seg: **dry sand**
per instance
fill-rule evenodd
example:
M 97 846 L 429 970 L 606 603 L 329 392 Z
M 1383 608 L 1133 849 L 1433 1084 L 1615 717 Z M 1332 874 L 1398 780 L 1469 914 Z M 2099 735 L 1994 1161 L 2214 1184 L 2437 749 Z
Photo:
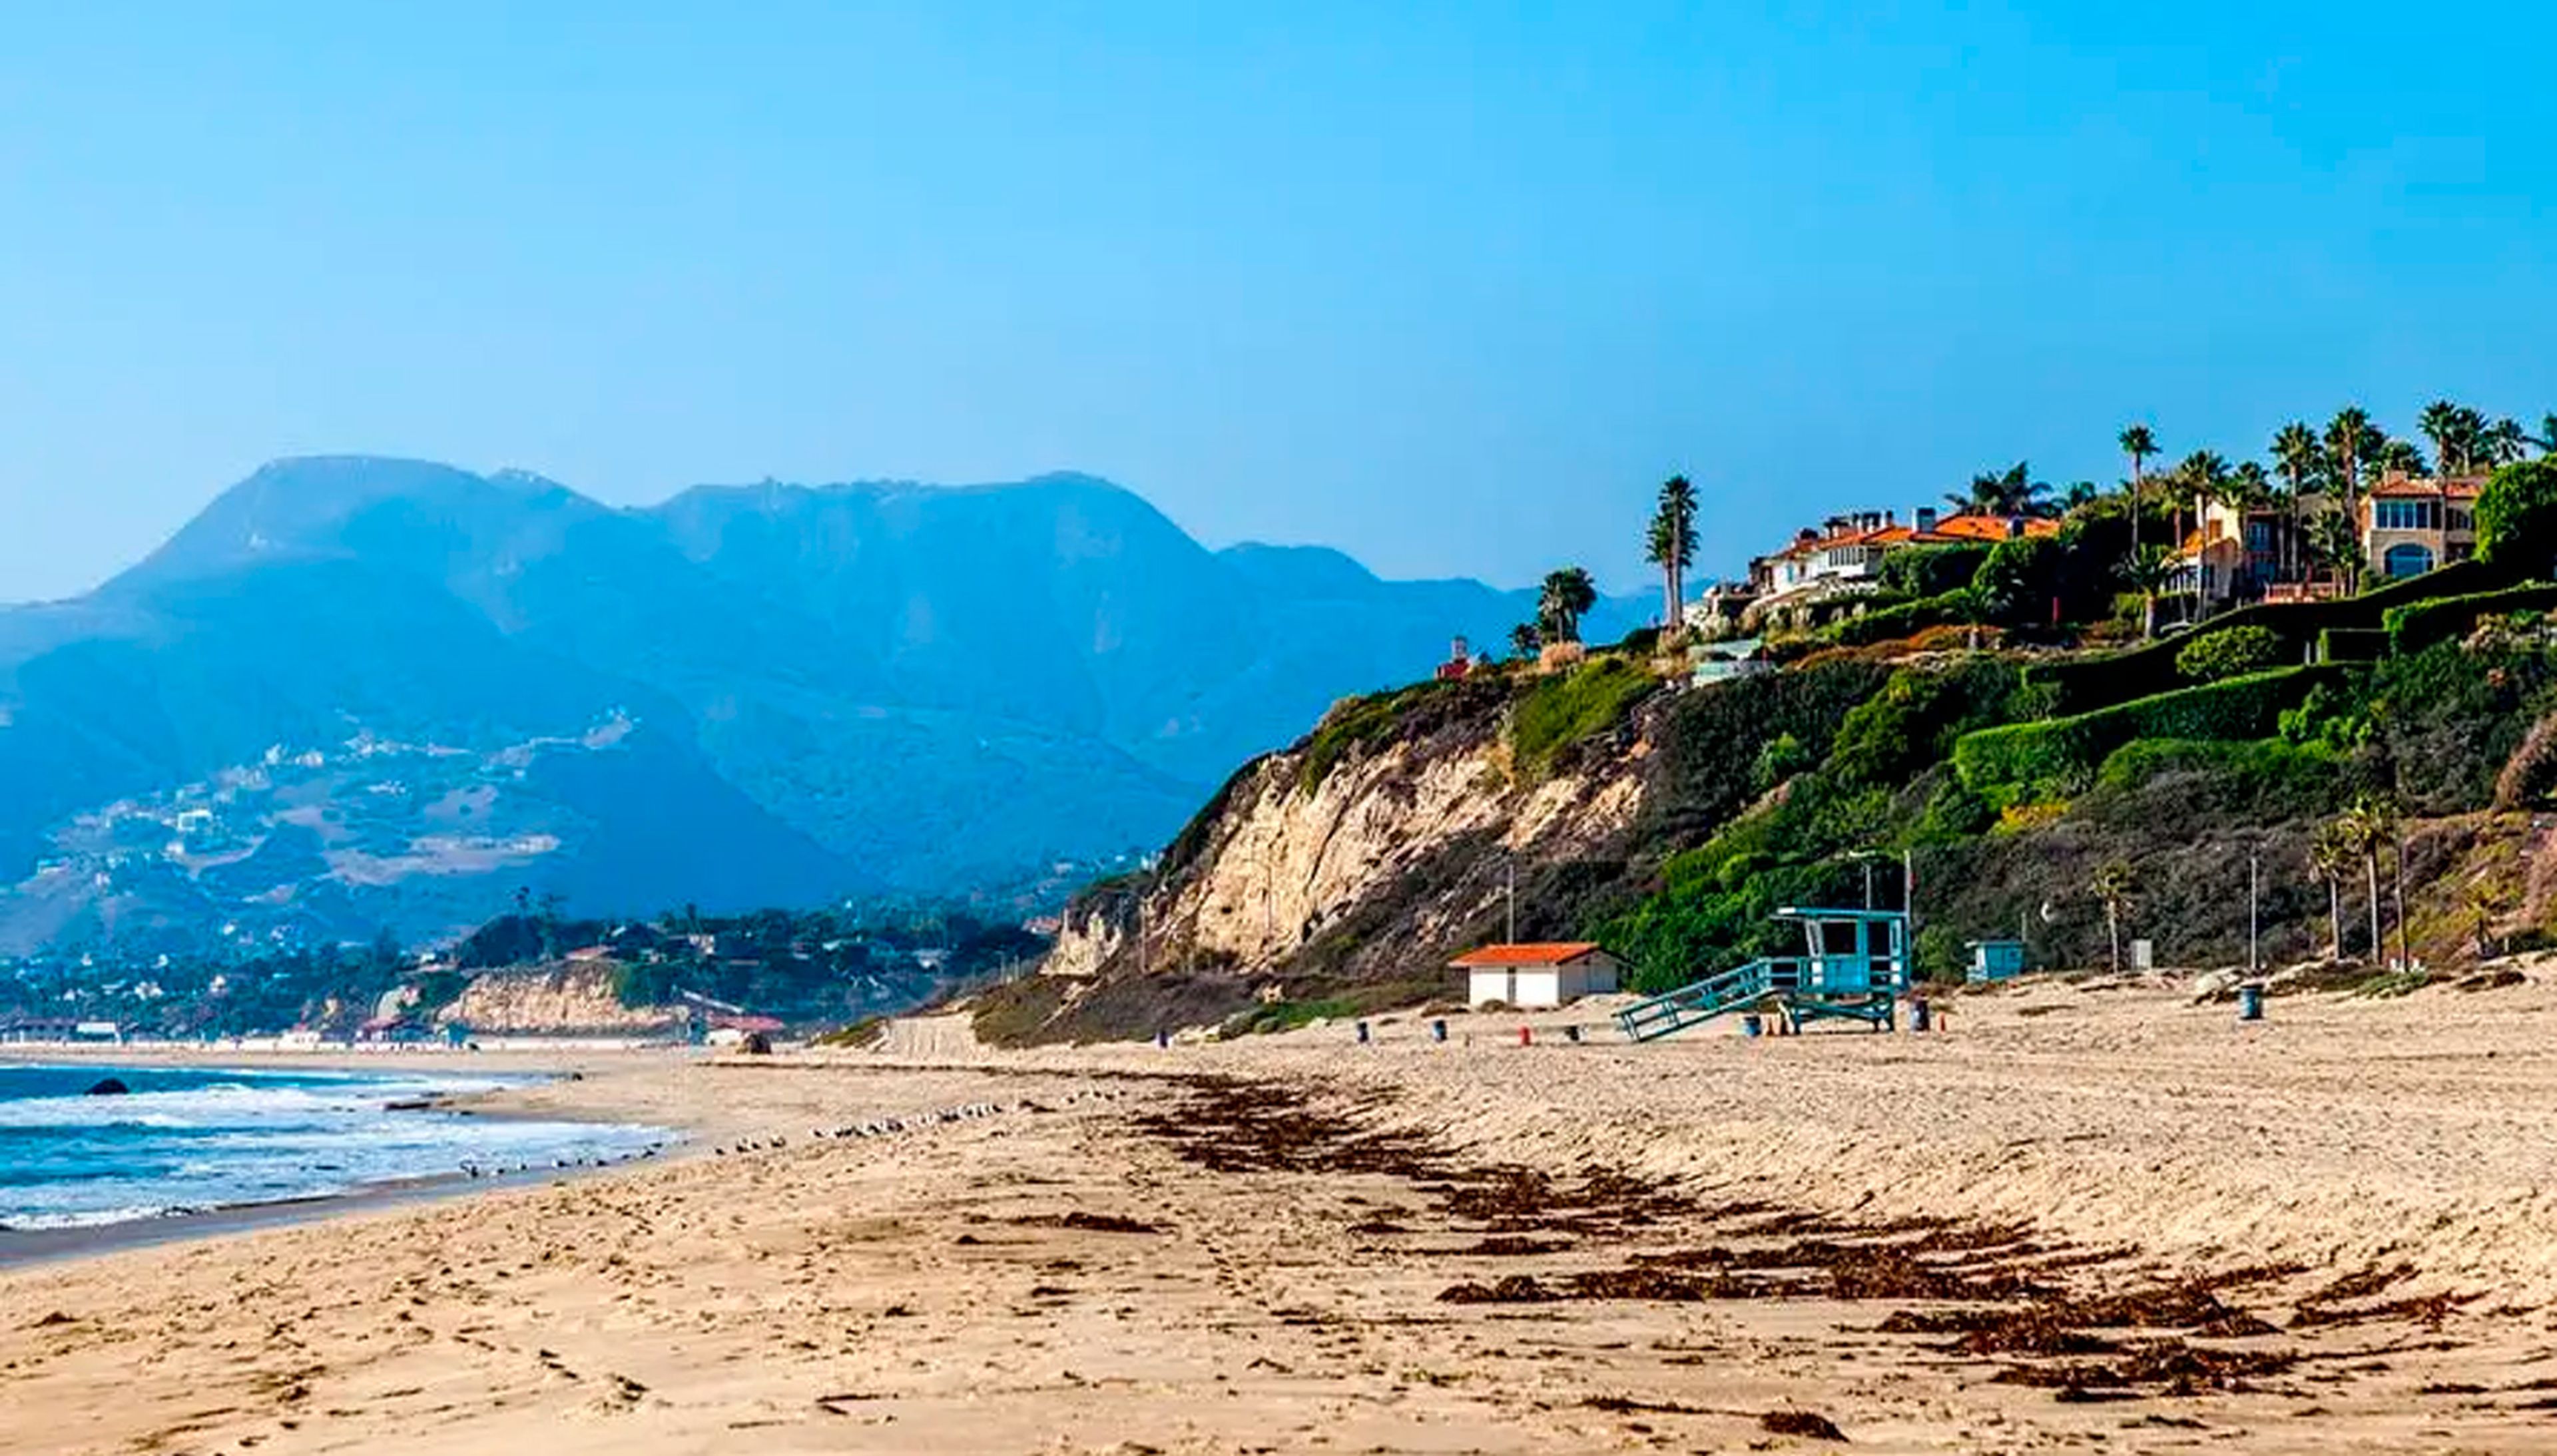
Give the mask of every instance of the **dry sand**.
M 2545 1187 L 2557 1125 L 2557 986 L 2377 1000 L 2283 996 L 2258 1025 L 2166 989 L 2040 986 L 1957 999 L 1941 1033 L 1564 1044 L 1554 1017 L 1522 1049 L 1513 1017 L 1455 1016 L 1446 1046 L 1407 1016 L 1361 1047 L 1344 1026 L 1227 1045 L 984 1054 L 947 1021 L 898 1026 L 878 1051 L 710 1062 L 675 1053 L 576 1057 L 583 1079 L 507 1096 L 515 1106 L 699 1127 L 694 1155 L 584 1179 L 0 1272 L 0 1448 L 33 1452 L 1668 1450 L 1823 1449 L 1829 1423 L 1857 1450 L 2557 1450 L 2557 1220 Z M 810 1136 L 895 1116 L 907 1125 L 875 1136 Z

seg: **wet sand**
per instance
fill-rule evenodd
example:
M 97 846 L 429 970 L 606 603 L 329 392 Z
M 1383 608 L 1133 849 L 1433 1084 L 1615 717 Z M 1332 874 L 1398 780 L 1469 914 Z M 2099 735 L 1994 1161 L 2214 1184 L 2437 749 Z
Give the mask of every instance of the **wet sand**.
M 1516 1019 L 1459 1016 L 1442 1047 L 1412 1017 L 1379 1024 L 1368 1047 L 1337 1026 L 1238 1044 L 985 1055 L 945 1023 L 897 1028 L 880 1051 L 711 1063 L 676 1054 L 582 1058 L 583 1079 L 510 1094 L 529 1109 L 699 1127 L 695 1149 L 672 1163 L 0 1273 L 0 1445 L 11 1451 L 719 1451 L 1812 1450 L 2557 1450 L 2557 1267 L 2546 1182 L 2557 1104 L 2557 991 L 2537 985 L 2381 1002 L 2284 996 L 2257 1026 L 2167 990 L 2039 988 L 1957 1000 L 1943 1034 L 1611 1044 L 1516 1043 Z

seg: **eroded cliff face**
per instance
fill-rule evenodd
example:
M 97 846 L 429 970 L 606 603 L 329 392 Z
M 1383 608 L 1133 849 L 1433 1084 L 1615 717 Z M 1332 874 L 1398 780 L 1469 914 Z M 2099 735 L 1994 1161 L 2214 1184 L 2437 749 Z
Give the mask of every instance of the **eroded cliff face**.
M 664 1033 L 681 1024 L 679 1013 L 662 1007 L 623 1007 L 614 993 L 609 965 L 559 965 L 489 973 L 472 980 L 460 997 L 436 1015 L 439 1023 L 457 1022 L 478 1033 L 543 1035 L 586 1034 L 640 1035 Z
M 1561 930 L 1540 924 L 1534 888 L 1559 865 L 1584 862 L 1627 827 L 1643 801 L 1640 767 L 1648 752 L 1638 716 L 1621 729 L 1578 744 L 1551 767 L 1524 772 L 1513 756 L 1503 696 L 1486 690 L 1378 737 L 1340 749 L 1315 738 L 1246 766 L 1167 852 L 1153 874 L 1094 889 L 1073 906 L 1036 986 L 1018 990 L 1004 1031 L 1014 1037 L 1135 1035 L 1206 1021 L 1259 1001 L 1318 999 L 1355 990 L 1383 998 L 1422 1000 L 1457 992 L 1446 960 L 1467 946 L 1505 934 L 1510 882 L 1516 876 L 1522 937 Z

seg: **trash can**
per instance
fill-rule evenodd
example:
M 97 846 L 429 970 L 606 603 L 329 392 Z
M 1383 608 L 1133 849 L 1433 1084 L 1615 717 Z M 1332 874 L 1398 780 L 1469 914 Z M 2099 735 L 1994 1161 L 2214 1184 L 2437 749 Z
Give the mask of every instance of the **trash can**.
M 1576 1044 L 1582 1042 L 1582 1027 L 1576 1023 L 1570 1023 L 1565 1026 L 1566 1041 Z
M 1743 1014 L 1741 1021 L 1741 1030 L 1743 1037 L 1758 1038 L 1763 1032 L 1763 1018 L 1760 1013 L 1752 1012 Z
M 1356 1022 L 1356 1038 L 1359 1044 L 1367 1044 L 1371 1042 L 1372 1036 L 1370 1023 L 1363 1019 Z
M 1932 1014 L 1929 1002 L 1924 999 L 1912 999 L 1909 1006 L 1909 1021 L 1911 1032 L 1916 1033 L 1929 1032 L 1932 1028 Z
M 1448 1035 L 1447 1022 L 1443 1019 L 1433 1019 L 1430 1023 L 1430 1031 L 1433 1041 L 1443 1043 L 1447 1040 Z
M 2263 990 L 2259 985 L 2240 985 L 2237 991 L 2238 1019 L 2242 1021 L 2258 1021 L 2262 1019 L 2263 1008 L 2262 1003 Z

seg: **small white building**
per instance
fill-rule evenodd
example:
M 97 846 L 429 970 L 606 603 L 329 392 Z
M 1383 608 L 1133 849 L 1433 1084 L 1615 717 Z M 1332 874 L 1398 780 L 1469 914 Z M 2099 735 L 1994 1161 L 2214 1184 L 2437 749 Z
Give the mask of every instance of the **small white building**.
M 1500 1002 L 1515 1006 L 1558 1006 L 1583 995 L 1613 993 L 1619 987 L 1619 963 L 1595 943 L 1495 944 L 1456 958 L 1450 966 L 1467 974 L 1469 1004 Z

